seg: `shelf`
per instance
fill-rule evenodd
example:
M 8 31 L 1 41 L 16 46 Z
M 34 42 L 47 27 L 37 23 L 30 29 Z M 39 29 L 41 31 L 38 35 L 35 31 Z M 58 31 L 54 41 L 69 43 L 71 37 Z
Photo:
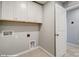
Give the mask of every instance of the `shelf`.
M 4 21 L 13 22 L 17 22 L 28 23 L 33 23 L 38 24 L 42 24 L 42 22 L 38 21 L 40 22 L 37 21 L 27 19 L 29 20 L 25 21 L 27 20 L 21 20 L 17 19 L 19 20 L 16 19 L 12 20 L 14 19 L 7 20 L 9 19 L 0 19 L 0 21 Z

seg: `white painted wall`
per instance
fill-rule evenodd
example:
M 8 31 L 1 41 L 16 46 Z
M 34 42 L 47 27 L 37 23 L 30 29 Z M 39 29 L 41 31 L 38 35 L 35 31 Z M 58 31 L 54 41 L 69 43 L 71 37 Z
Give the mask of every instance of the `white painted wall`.
M 44 17 L 42 26 L 40 28 L 40 36 L 39 45 L 41 46 L 49 52 L 54 55 L 54 2 L 49 2 L 45 4 L 44 7 L 44 11 L 43 9 L 44 15 Z
M 74 9 L 67 12 L 67 24 L 68 30 L 67 28 L 68 33 L 67 31 L 68 35 L 67 33 L 68 37 L 67 35 L 68 39 L 67 37 L 68 40 L 67 41 L 71 43 L 78 44 L 79 44 L 79 8 Z M 71 24 L 71 21 L 75 22 L 73 23 L 75 24 Z
M 0 22 L 0 56 L 2 54 L 3 55 L 5 54 L 9 55 L 13 55 L 21 52 L 29 49 L 29 41 L 32 40 L 36 40 L 36 45 L 37 43 L 36 47 L 38 45 L 39 33 L 39 28 L 38 24 L 30 24 L 24 23 L 20 23 L 16 22 L 18 23 L 14 22 Z M 4 30 L 11 30 L 15 33 L 11 36 L 4 36 L 2 35 L 2 31 L 6 31 Z M 27 36 L 27 34 L 30 34 L 31 36 L 29 39 Z

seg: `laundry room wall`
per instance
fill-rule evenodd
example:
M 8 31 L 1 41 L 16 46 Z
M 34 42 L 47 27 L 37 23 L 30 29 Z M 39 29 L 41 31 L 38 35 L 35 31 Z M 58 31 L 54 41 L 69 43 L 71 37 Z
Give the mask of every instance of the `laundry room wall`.
M 43 8 L 44 13 L 44 17 L 43 20 L 44 18 L 42 26 L 40 28 L 40 34 L 39 45 L 43 48 L 47 50 L 47 51 L 53 55 L 54 55 L 54 2 L 48 2 L 43 6 L 44 10 Z
M 16 54 L 27 50 L 30 49 L 30 45 L 29 44 L 31 40 L 34 41 L 36 41 L 36 47 L 38 45 L 39 35 L 39 25 L 38 24 L 26 23 L 12 22 L 0 22 L 0 55 L 15 55 Z M 4 32 L 8 32 L 12 32 L 11 35 L 7 35 L 6 33 L 5 34 L 4 36 Z M 30 37 L 27 37 L 27 34 L 30 34 Z
M 69 10 L 67 13 L 67 29 L 68 33 L 67 31 L 68 35 L 67 33 L 68 36 L 66 37 L 68 37 L 67 40 L 69 42 L 74 44 L 78 44 L 79 46 L 79 8 L 74 8 L 76 9 Z

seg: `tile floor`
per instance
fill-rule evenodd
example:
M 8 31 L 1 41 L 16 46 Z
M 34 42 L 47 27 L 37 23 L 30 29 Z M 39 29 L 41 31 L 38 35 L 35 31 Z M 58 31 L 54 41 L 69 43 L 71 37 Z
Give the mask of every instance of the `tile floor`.
M 79 57 L 79 47 L 73 46 L 69 46 L 68 44 L 67 49 L 67 54 L 63 57 Z
M 45 53 L 42 49 L 39 48 L 35 50 L 24 54 L 19 56 L 20 57 L 51 57 L 49 55 Z M 64 57 L 79 57 L 79 47 L 69 46 L 68 44 L 67 49 L 67 54 L 64 55 Z
M 19 56 L 20 57 L 51 57 L 49 55 L 45 53 L 42 49 L 38 48 L 39 49 L 36 49 L 32 51 Z

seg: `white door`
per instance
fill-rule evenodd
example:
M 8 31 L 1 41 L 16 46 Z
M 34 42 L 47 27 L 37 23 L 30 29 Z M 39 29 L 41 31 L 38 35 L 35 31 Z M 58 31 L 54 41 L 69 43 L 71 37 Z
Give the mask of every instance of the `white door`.
M 56 20 L 56 56 L 60 56 L 59 57 L 63 56 L 66 52 L 66 39 L 67 41 L 66 32 L 67 34 L 66 28 L 66 24 L 67 26 L 66 21 L 66 12 L 65 8 L 64 8 L 61 6 L 57 4 L 55 6 L 55 10 L 56 16 L 55 14 Z

